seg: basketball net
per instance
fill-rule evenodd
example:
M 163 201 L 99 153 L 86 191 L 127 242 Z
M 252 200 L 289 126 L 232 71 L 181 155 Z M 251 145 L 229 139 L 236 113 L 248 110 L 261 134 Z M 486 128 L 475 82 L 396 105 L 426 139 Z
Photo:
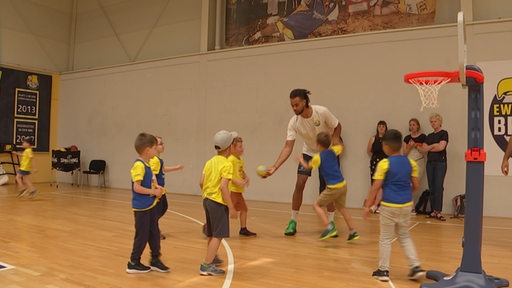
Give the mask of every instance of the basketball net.
M 423 111 L 424 108 L 435 108 L 439 107 L 437 99 L 439 90 L 444 84 L 448 83 L 451 79 L 446 77 L 432 77 L 428 80 L 419 78 L 409 79 L 408 81 L 416 87 L 419 93 L 422 104 L 420 111 Z

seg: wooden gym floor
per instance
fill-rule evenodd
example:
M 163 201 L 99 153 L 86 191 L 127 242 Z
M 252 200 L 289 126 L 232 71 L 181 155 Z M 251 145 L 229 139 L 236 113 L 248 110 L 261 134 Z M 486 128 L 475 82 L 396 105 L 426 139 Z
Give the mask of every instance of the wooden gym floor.
M 18 200 L 15 185 L 0 185 L 0 265 L 7 267 L 0 270 L 0 288 L 35 287 L 59 288 L 92 287 L 231 287 L 235 288 L 272 287 L 388 287 L 397 288 L 416 287 L 431 280 L 423 279 L 419 282 L 407 280 L 408 267 L 405 257 L 398 243 L 393 244 L 390 276 L 392 281 L 387 283 L 377 281 L 370 276 L 378 263 L 378 216 L 373 215 L 366 221 L 362 219 L 362 209 L 350 209 L 361 238 L 347 244 L 346 226 L 341 218 L 336 218 L 341 237 L 321 241 L 317 240 L 322 228 L 310 205 L 304 205 L 299 216 L 297 236 L 285 237 L 283 232 L 290 215 L 290 204 L 248 201 L 249 212 L 248 227 L 259 235 L 253 238 L 238 237 L 239 220 L 231 220 L 232 237 L 226 240 L 219 250 L 219 255 L 225 262 L 226 276 L 199 276 L 198 270 L 206 252 L 206 241 L 201 232 L 201 223 L 204 218 L 200 196 L 169 194 L 169 212 L 161 219 L 160 226 L 167 239 L 162 240 L 162 261 L 172 268 L 170 273 L 127 274 L 125 270 L 133 239 L 133 215 L 130 208 L 131 192 L 127 190 L 90 187 L 79 187 L 62 184 L 57 188 L 48 184 L 37 184 L 39 192 L 35 199 L 23 198 Z M 412 216 L 411 233 L 424 268 L 453 273 L 460 265 L 462 253 L 461 242 L 463 231 L 463 219 L 449 219 L 445 222 L 427 219 L 422 215 Z M 512 219 L 486 217 L 484 221 L 482 255 L 483 268 L 490 275 L 511 279 L 512 259 Z M 149 246 L 143 255 L 143 263 L 147 264 Z

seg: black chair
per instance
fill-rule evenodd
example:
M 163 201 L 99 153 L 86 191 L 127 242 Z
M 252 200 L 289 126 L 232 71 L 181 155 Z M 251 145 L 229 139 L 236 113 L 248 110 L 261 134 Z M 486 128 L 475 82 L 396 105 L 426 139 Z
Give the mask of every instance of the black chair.
M 82 175 L 83 174 L 87 175 L 87 184 L 90 183 L 88 179 L 89 175 L 98 175 L 98 186 L 102 187 L 101 186 L 101 176 L 103 179 L 103 187 L 106 187 L 105 173 L 106 165 L 106 161 L 104 160 L 95 159 L 90 161 L 88 170 L 82 171 Z M 83 175 L 81 180 L 81 184 L 83 184 Z

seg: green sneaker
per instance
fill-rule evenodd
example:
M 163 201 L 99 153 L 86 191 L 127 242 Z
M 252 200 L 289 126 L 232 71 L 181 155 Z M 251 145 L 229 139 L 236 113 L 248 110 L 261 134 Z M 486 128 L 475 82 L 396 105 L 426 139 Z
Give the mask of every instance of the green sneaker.
M 360 238 L 360 236 L 357 232 L 353 231 L 355 232 L 349 233 L 348 239 L 347 237 L 347 241 L 349 241 L 356 240 Z
M 320 236 L 320 240 L 322 240 L 333 237 L 338 236 L 338 233 L 335 226 L 334 222 L 331 221 L 330 224 L 330 228 L 326 228 L 322 234 Z
M 288 224 L 287 228 L 285 230 L 284 234 L 287 236 L 292 236 L 296 234 L 296 230 L 297 222 L 295 220 L 291 219 Z

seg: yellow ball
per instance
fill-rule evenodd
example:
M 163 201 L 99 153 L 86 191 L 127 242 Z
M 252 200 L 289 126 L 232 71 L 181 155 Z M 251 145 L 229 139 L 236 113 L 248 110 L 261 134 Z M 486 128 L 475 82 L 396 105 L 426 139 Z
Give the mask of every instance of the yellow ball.
M 256 169 L 256 173 L 261 177 L 266 177 L 267 175 L 268 169 L 267 167 L 263 165 L 259 165 Z

